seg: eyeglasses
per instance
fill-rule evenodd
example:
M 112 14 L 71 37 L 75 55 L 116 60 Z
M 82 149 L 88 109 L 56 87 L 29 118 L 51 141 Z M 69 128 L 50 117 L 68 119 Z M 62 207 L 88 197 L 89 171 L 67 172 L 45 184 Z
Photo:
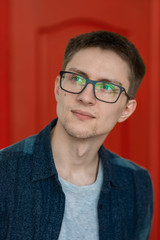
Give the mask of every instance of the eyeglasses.
M 66 71 L 60 71 L 60 85 L 61 89 L 67 92 L 74 94 L 80 94 L 85 89 L 88 84 L 92 84 L 95 98 L 103 102 L 110 103 L 116 103 L 119 98 L 123 91 L 129 100 L 130 98 L 126 91 L 123 87 L 116 84 L 111 83 L 106 81 L 95 81 L 88 79 L 85 77 L 75 73 Z

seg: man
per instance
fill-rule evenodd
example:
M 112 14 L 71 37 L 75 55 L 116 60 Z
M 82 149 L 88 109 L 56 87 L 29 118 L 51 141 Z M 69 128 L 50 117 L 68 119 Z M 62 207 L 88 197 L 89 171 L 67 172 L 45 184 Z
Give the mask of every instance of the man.
M 58 119 L 54 120 L 44 129 L 38 135 L 32 136 L 0 152 L 0 167 L 1 171 L 0 184 L 1 195 L 0 200 L 0 239 L 15 240 L 41 239 L 46 240 L 70 240 L 85 239 L 93 240 L 97 239 L 106 240 L 144 240 L 149 239 L 150 228 L 152 219 L 153 199 L 152 185 L 150 177 L 147 171 L 139 166 L 105 149 L 103 142 L 117 122 L 124 122 L 136 109 L 135 95 L 145 73 L 144 63 L 134 45 L 125 38 L 115 33 L 103 31 L 98 31 L 80 35 L 70 40 L 65 52 L 62 70 L 55 80 L 55 95 L 57 103 L 57 113 Z

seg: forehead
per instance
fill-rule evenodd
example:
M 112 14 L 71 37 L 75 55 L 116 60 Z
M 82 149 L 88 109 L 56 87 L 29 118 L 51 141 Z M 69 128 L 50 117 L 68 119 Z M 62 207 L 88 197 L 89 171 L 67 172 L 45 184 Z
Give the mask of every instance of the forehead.
M 121 83 L 121 85 L 128 89 L 129 87 L 129 66 L 126 61 L 122 59 L 119 55 L 112 50 L 105 50 L 98 47 L 92 47 L 90 48 L 82 49 L 73 55 L 73 56 L 66 66 L 66 70 L 68 71 L 72 71 L 75 69 L 86 74 L 88 78 L 95 80 L 108 79 L 115 82 L 116 81 Z

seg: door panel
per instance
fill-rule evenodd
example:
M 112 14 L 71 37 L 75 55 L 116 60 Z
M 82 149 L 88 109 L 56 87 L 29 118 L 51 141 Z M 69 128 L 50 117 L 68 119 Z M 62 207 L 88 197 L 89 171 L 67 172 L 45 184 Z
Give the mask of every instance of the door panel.
M 36 70 L 37 78 L 37 83 L 36 81 L 37 91 L 36 95 L 37 97 L 37 104 L 36 102 L 37 109 L 37 113 L 36 115 L 38 119 L 36 125 L 38 130 L 42 128 L 50 118 L 51 119 L 56 116 L 56 107 L 52 108 L 55 104 L 54 93 L 54 82 L 56 77 L 61 69 L 64 51 L 66 45 L 69 38 L 74 36 L 80 33 L 92 31 L 100 29 L 105 29 L 114 30 L 111 26 L 102 21 L 95 24 L 95 20 L 89 19 L 74 19 L 74 21 L 65 21 L 48 28 L 43 28 L 38 31 L 36 37 L 36 56 L 37 72 Z M 124 31 L 117 28 L 115 30 L 123 33 Z M 46 85 L 46 78 L 48 83 Z
M 149 16 L 148 12 L 149 8 L 149 1 L 138 1 L 130 2 L 126 0 L 114 2 L 110 1 L 93 2 L 89 1 L 86 2 L 82 1 L 77 4 L 75 1 L 56 3 L 53 1 L 35 0 L 37 1 L 24 1 L 23 3 L 19 0 L 15 1 L 11 0 L 12 8 L 11 20 L 12 24 L 11 31 L 11 55 L 12 59 L 11 70 L 11 142 L 17 141 L 33 133 L 38 131 L 55 116 L 55 101 L 53 92 L 54 86 L 54 80 L 61 68 L 64 49 L 67 41 L 70 37 L 82 32 L 100 29 L 105 29 L 115 31 L 124 35 L 133 41 L 140 50 L 145 61 L 148 65 L 148 47 L 149 43 L 148 34 Z M 147 131 L 150 119 L 146 118 L 148 112 L 148 107 L 144 103 L 148 101 L 147 96 L 147 76 L 137 96 L 137 100 L 140 100 L 138 106 L 137 113 L 126 122 L 117 126 L 105 143 L 109 148 L 121 154 L 125 157 L 131 158 L 144 166 L 148 166 L 148 158 L 145 150 L 148 144 L 147 140 L 148 138 Z
M 9 90 L 8 92 L 9 84 L 9 73 L 8 75 L 9 67 L 9 61 L 8 56 L 9 58 L 8 33 L 8 24 L 9 8 L 8 1 L 6 0 L 5 2 L 0 0 L 0 148 L 4 147 L 10 143 L 9 134 L 9 128 L 10 130 L 9 121 Z
M 159 129 L 160 111 L 159 91 L 160 87 L 160 75 L 159 71 L 160 53 L 159 43 L 160 37 L 160 13 L 160 5 L 159 0 L 138 0 L 132 1 L 124 0 L 114 1 L 110 0 L 106 1 L 102 0 L 98 1 L 84 0 L 78 2 L 73 0 L 56 2 L 52 0 L 10 0 L 9 13 L 9 44 L 10 54 L 8 59 L 10 63 L 9 74 L 9 78 L 5 78 L 7 82 L 2 81 L 5 88 L 5 111 L 7 111 L 5 122 L 1 118 L 1 132 L 6 131 L 6 142 L 4 132 L 2 141 L 7 145 L 15 142 L 37 132 L 56 116 L 56 104 L 54 96 L 54 80 L 61 69 L 64 49 L 69 38 L 80 33 L 100 29 L 104 29 L 114 31 L 124 35 L 130 39 L 136 45 L 145 61 L 147 68 L 147 72 L 144 80 L 140 87 L 136 98 L 138 102 L 138 106 L 134 115 L 128 120 L 122 124 L 118 124 L 105 142 L 105 146 L 113 151 L 142 165 L 150 170 L 155 188 L 155 220 L 152 233 L 152 239 L 160 239 L 160 233 L 158 227 L 158 222 L 160 222 L 160 215 L 158 205 L 160 200 L 159 179 L 160 170 L 159 161 L 159 147 L 160 133 Z M 6 129 L 11 129 L 8 133 Z M 6 98 L 8 99 L 9 103 L 7 103 Z

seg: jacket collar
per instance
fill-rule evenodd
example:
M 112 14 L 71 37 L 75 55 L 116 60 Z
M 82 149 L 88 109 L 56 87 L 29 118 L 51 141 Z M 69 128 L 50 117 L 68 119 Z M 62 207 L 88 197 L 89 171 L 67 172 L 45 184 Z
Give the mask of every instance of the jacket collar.
M 103 170 L 103 181 L 102 190 L 104 193 L 110 191 L 112 187 L 114 189 L 115 189 L 119 187 L 118 178 L 117 180 L 116 173 L 113 168 L 113 164 L 112 161 L 115 156 L 115 154 L 114 154 L 105 148 L 104 145 L 102 145 L 99 150 L 99 155 L 102 162 Z
M 40 132 L 37 136 L 35 142 L 33 155 L 32 176 L 32 181 L 36 181 L 48 178 L 54 175 L 58 176 L 53 157 L 50 140 L 50 133 L 52 129 L 56 124 L 57 123 L 57 119 L 55 119 Z M 112 169 L 112 165 L 110 161 L 110 158 L 111 160 L 113 154 L 109 151 L 102 145 L 99 150 L 99 155 L 102 162 L 103 170 L 103 182 L 102 191 L 107 192 L 112 188 L 110 187 L 116 187 L 117 185 L 116 183 L 112 181 L 112 176 L 113 174 Z
M 36 181 L 48 178 L 56 174 L 57 174 L 53 158 L 52 149 L 51 151 L 50 135 L 51 129 L 56 125 L 57 119 L 55 119 L 40 132 L 37 136 L 35 142 L 33 156 L 32 175 L 32 181 Z

